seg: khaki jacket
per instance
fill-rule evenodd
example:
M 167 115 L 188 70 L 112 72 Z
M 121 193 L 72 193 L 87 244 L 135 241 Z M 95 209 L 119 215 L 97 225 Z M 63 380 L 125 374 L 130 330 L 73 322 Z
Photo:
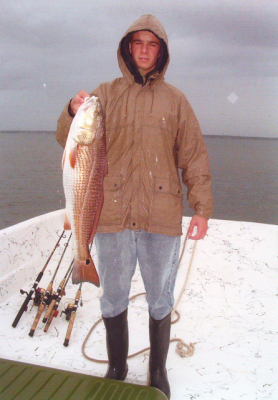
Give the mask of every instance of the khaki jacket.
M 116 232 L 126 229 L 139 230 L 176 236 L 182 234 L 182 216 L 183 206 L 181 185 L 177 168 L 182 169 L 182 179 L 187 188 L 187 196 L 189 204 L 197 214 L 207 219 L 212 215 L 211 176 L 209 170 L 209 162 L 206 148 L 197 119 L 189 103 L 183 93 L 163 80 L 169 61 L 168 40 L 165 32 L 159 21 L 154 16 L 146 15 L 135 22 L 126 33 L 120 43 L 118 51 L 118 62 L 124 77 L 102 84 L 91 94 L 97 95 L 100 99 L 105 114 L 108 167 L 108 172 L 104 182 L 104 203 L 98 227 L 98 232 Z M 133 65 L 127 50 L 129 33 L 139 30 L 150 30 L 160 38 L 163 45 L 161 59 L 157 68 L 144 80 Z M 59 143 L 64 147 L 72 118 L 68 115 L 68 104 L 59 118 L 56 136 Z

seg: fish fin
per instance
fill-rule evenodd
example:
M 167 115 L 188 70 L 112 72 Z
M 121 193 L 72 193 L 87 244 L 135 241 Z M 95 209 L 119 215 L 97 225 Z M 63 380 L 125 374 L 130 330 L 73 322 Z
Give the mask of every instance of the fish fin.
M 77 144 L 72 148 L 70 149 L 69 156 L 70 164 L 73 169 L 74 167 L 76 162 L 77 150 Z
M 85 262 L 77 259 L 74 260 L 74 263 L 72 275 L 72 283 L 74 284 L 78 284 L 82 282 L 88 282 L 93 284 L 98 287 L 100 287 L 100 280 L 93 261 L 90 255 L 89 255 Z
M 71 230 L 71 225 L 70 221 L 68 217 L 67 211 L 65 209 L 64 224 L 64 229 L 67 230 Z

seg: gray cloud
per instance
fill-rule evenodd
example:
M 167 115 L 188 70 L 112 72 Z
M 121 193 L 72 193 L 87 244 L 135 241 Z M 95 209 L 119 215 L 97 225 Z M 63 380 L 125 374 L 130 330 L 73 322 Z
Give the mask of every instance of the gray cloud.
M 120 75 L 116 57 L 116 50 L 120 39 L 130 24 L 142 14 L 151 13 L 157 16 L 165 27 L 169 37 L 171 61 L 166 78 L 186 93 L 202 123 L 205 133 L 234 134 L 231 124 L 225 125 L 227 120 L 234 116 L 234 110 L 245 110 L 244 124 L 248 120 L 257 121 L 258 132 L 254 135 L 277 136 L 277 105 L 278 26 L 277 22 L 278 4 L 276 0 L 255 1 L 251 0 L 231 0 L 227 2 L 216 0 L 175 1 L 157 0 L 151 1 L 111 1 L 94 2 L 90 0 L 73 1 L 31 0 L 10 1 L 2 0 L 0 6 L 1 52 L 0 85 L 1 94 L 0 99 L 1 120 L 0 129 L 54 130 L 57 118 L 65 102 L 80 89 L 91 90 L 103 81 L 110 80 Z M 247 106 L 252 103 L 257 108 L 269 109 L 270 118 L 260 125 L 256 109 Z M 226 104 L 227 96 L 234 91 L 240 98 L 233 106 Z M 253 134 L 254 130 L 243 125 L 236 128 L 242 134 Z M 221 128 L 214 122 L 221 119 Z M 231 117 L 223 118 L 228 113 Z

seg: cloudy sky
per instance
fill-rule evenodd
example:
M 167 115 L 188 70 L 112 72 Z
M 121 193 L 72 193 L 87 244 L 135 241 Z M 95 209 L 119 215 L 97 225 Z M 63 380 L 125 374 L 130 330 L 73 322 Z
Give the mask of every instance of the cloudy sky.
M 171 60 L 166 76 L 167 81 L 181 89 L 190 101 L 199 120 L 204 134 L 267 137 L 278 137 L 278 0 L 272 0 L 117 0 L 0 0 L 1 55 L 0 82 L 0 130 L 56 130 L 56 122 L 65 103 L 81 89 L 91 91 L 102 82 L 111 80 L 121 75 L 117 62 L 116 51 L 122 35 L 133 21 L 143 14 L 149 13 L 154 15 L 162 22 L 168 35 Z

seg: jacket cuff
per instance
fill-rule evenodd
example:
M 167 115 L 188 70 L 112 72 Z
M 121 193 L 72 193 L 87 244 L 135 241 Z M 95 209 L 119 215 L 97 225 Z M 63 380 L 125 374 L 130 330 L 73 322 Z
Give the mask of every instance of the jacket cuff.
M 72 113 L 71 108 L 71 103 L 72 99 L 71 99 L 68 106 L 68 114 L 71 115 L 69 116 L 73 118 L 76 116 L 74 115 L 76 114 Z
M 204 210 L 195 210 L 195 215 L 197 215 L 207 220 L 209 220 L 211 217 L 213 213 L 213 208 L 212 204 L 209 204 L 210 207 L 208 209 Z

